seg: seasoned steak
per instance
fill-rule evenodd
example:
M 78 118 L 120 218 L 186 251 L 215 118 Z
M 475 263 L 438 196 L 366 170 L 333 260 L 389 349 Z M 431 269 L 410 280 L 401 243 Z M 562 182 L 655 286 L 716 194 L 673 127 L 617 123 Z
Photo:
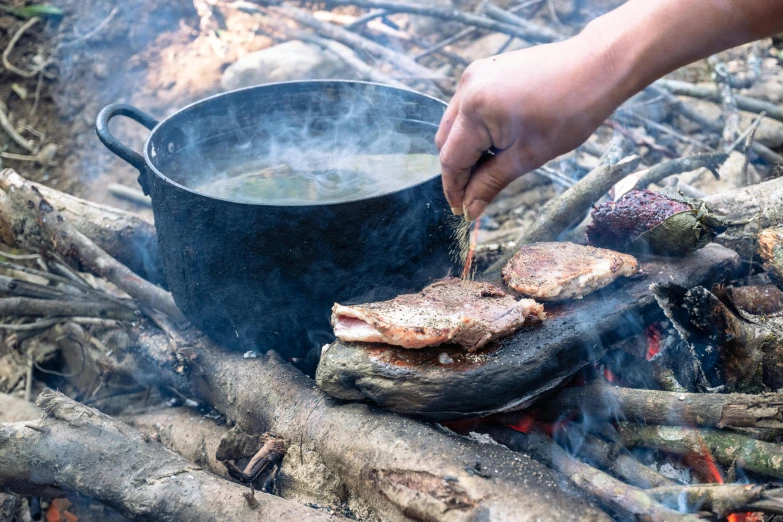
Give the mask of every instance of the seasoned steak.
M 632 256 L 605 249 L 564 242 L 543 242 L 523 246 L 502 269 L 503 278 L 510 287 L 524 295 L 544 301 L 557 301 L 575 298 L 581 298 L 596 290 L 606 286 L 621 276 L 631 276 L 640 272 L 637 260 Z
M 434 282 L 417 294 L 405 294 L 388 301 L 348 306 L 337 304 L 333 307 L 331 320 L 335 335 L 343 341 L 352 341 L 390 344 L 415 349 L 447 343 L 458 343 L 469 351 L 475 351 L 490 341 L 510 334 L 527 322 L 544 320 L 545 316 L 542 306 L 531 299 L 517 300 L 500 289 L 488 283 L 463 280 L 451 277 Z

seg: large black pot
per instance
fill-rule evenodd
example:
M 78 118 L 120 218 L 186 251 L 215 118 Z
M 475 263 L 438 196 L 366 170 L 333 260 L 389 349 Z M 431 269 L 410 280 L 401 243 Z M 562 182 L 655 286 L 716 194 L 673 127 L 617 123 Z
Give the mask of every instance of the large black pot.
M 104 146 L 139 170 L 139 184 L 151 197 L 167 284 L 182 312 L 192 323 L 223 344 L 239 349 L 275 350 L 289 357 L 301 357 L 332 338 L 329 319 L 332 303 L 382 299 L 419 288 L 458 269 L 453 258 L 451 215 L 436 171 L 416 184 L 373 197 L 332 203 L 291 205 L 241 203 L 200 194 L 191 188 L 230 168 L 261 161 L 285 146 L 290 158 L 293 143 L 297 154 L 308 155 L 312 146 L 337 148 L 344 154 L 436 152 L 432 141 L 445 106 L 441 101 L 418 93 L 371 83 L 338 81 L 306 81 L 264 85 L 216 95 L 186 107 L 159 123 L 132 106 L 116 104 L 105 107 L 98 116 L 95 128 Z M 109 121 L 116 116 L 127 116 L 151 130 L 140 156 L 121 144 L 109 131 Z

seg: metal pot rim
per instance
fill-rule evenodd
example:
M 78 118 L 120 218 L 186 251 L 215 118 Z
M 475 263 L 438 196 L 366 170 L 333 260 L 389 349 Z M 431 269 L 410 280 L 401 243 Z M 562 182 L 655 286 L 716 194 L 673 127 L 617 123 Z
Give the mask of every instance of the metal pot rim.
M 152 146 L 152 139 L 156 132 L 168 122 L 183 113 L 220 98 L 228 96 L 233 96 L 246 91 L 289 85 L 304 84 L 356 84 L 410 93 L 437 102 L 445 107 L 446 103 L 435 97 L 409 89 L 405 89 L 376 82 L 353 80 L 342 80 L 321 79 L 317 80 L 297 80 L 271 83 L 246 87 L 216 94 L 196 101 L 178 110 L 159 122 L 149 133 L 143 147 L 143 156 L 147 168 L 158 178 L 164 182 L 198 196 L 230 204 L 257 208 L 261 207 L 270 208 L 299 208 L 303 209 L 325 207 L 332 207 L 357 203 L 384 197 L 420 186 L 440 177 L 440 173 L 434 175 L 417 183 L 400 188 L 400 189 L 380 194 L 342 201 L 317 203 L 302 205 L 294 205 L 242 202 L 210 195 L 202 193 L 176 182 L 158 170 L 151 159 L 155 152 Z

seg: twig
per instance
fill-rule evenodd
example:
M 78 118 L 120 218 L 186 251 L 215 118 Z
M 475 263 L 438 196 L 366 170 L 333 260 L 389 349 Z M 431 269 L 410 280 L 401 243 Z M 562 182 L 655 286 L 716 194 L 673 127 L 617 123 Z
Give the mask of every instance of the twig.
M 0 250 L 0 257 L 3 257 L 14 260 L 33 260 L 38 259 L 44 257 L 39 254 L 13 254 Z
M 352 31 L 356 31 L 369 22 L 377 18 L 386 16 L 388 13 L 388 11 L 381 9 L 377 10 L 374 10 L 357 17 L 354 21 L 349 24 L 345 25 L 345 28 Z
M 716 152 L 716 149 L 691 137 L 678 132 L 670 127 L 656 122 L 640 115 L 632 111 L 628 111 L 626 114 L 633 119 L 638 121 L 648 128 L 670 135 L 683 142 L 691 144 L 708 151 L 712 152 Z
M 76 38 L 67 42 L 63 43 L 58 46 L 58 49 L 66 48 L 77 44 L 81 42 L 86 41 L 99 32 L 110 22 L 119 11 L 119 7 L 114 7 L 111 11 L 108 16 L 103 19 L 97 26 L 83 35 Z
M 18 316 L 41 317 L 50 316 L 65 317 L 74 316 L 93 317 L 126 320 L 138 319 L 133 308 L 111 305 L 103 302 L 38 299 L 23 297 L 9 297 L 0 299 L 0 316 Z
M 477 429 L 481 432 L 489 434 L 496 441 L 516 451 L 528 454 L 537 460 L 561 472 L 579 487 L 588 492 L 615 510 L 636 518 L 653 521 L 669 522 L 673 520 L 692 521 L 701 521 L 706 520 L 698 516 L 681 514 L 656 502 L 642 489 L 625 484 L 601 471 L 573 458 L 544 434 L 525 434 L 495 424 L 483 423 Z
M 646 491 L 650 496 L 663 504 L 675 509 L 681 506 L 690 511 L 710 511 L 716 518 L 721 519 L 732 513 L 755 512 L 761 512 L 775 514 L 783 514 L 783 490 L 769 486 L 754 484 L 697 484 L 697 485 L 658 487 Z
M 729 157 L 728 153 L 718 152 L 716 153 L 690 156 L 662 162 L 648 169 L 636 182 L 634 189 L 640 190 L 646 188 L 652 184 L 657 184 L 664 179 L 670 176 L 684 172 L 688 172 L 700 168 L 706 168 L 713 170 L 719 167 Z
M 538 42 L 550 42 L 563 39 L 564 35 L 547 27 L 536 24 L 509 11 L 501 8 L 490 2 L 483 7 L 486 15 L 496 20 L 523 28 L 532 35 L 536 35 L 537 38 L 524 38 L 522 39 Z M 514 7 L 515 12 L 527 6 L 524 4 Z
M 14 66 L 8 59 L 16 44 L 23 34 L 34 25 L 42 20 L 40 17 L 33 17 L 22 25 L 16 33 L 11 38 L 7 46 L 2 54 L 2 63 L 6 69 L 19 75 L 25 78 L 29 78 L 40 72 L 43 73 L 43 68 L 45 65 L 30 71 L 25 71 Z
M 9 137 L 21 147 L 30 152 L 35 152 L 35 147 L 33 143 L 27 140 L 18 133 L 11 123 L 6 112 L 6 108 L 4 104 L 0 102 L 0 125 Z M 35 156 L 30 156 L 31 158 L 35 158 Z M 9 158 L 13 160 L 17 158 Z
M 701 456 L 708 450 L 718 462 L 728 466 L 736 464 L 750 471 L 783 479 L 783 448 L 778 444 L 755 440 L 746 436 L 725 431 L 668 426 L 649 426 L 622 422 L 617 425 L 617 430 L 624 444 L 629 447 L 645 447 L 686 456 Z
M 79 324 L 100 326 L 107 327 L 116 327 L 121 323 L 115 320 L 95 318 L 96 317 L 60 317 L 56 318 L 39 320 L 32 323 L 14 324 L 0 324 L 0 330 L 17 331 L 30 331 L 48 328 L 59 323 L 70 322 Z
M 655 82 L 653 85 L 667 91 L 672 94 L 681 95 L 695 98 L 704 99 L 720 103 L 721 99 L 721 94 L 717 88 L 700 85 L 695 85 L 688 82 L 666 79 L 662 79 Z M 783 107 L 777 104 L 741 95 L 734 95 L 738 109 L 749 112 L 758 113 L 764 112 L 769 117 L 783 122 Z
M 417 61 L 423 58 L 439 51 L 445 47 L 450 45 L 464 38 L 474 34 L 479 31 L 471 26 L 462 30 L 452 36 L 445 39 L 425 49 L 419 53 L 413 56 L 413 59 Z
M 739 124 L 740 118 L 737 103 L 731 85 L 731 77 L 725 63 L 716 55 L 713 55 L 708 58 L 707 62 L 711 68 L 713 79 L 717 85 L 721 98 L 721 104 L 723 112 L 724 128 L 722 134 L 722 139 L 726 148 L 728 149 L 739 133 Z
M 545 42 L 550 42 L 558 39 L 558 35 L 545 28 L 528 23 L 523 25 L 514 25 L 503 22 L 499 22 L 483 16 L 472 13 L 468 13 L 455 9 L 396 1 L 378 0 L 330 0 L 330 5 L 352 5 L 372 9 L 383 9 L 389 12 L 407 13 L 436 18 L 448 21 L 456 21 L 471 26 L 492 31 L 511 35 L 528 41 Z

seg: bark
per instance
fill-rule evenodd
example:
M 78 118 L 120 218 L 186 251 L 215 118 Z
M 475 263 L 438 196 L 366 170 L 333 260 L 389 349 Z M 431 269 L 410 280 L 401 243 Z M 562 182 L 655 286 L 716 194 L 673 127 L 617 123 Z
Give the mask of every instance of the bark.
M 576 410 L 587 416 L 605 419 L 621 419 L 650 424 L 725 428 L 723 427 L 783 428 L 783 393 L 743 394 L 682 393 L 642 389 L 624 388 L 599 381 L 595 381 L 589 385 L 564 389 L 536 406 L 541 418 L 558 418 Z
M 486 424 L 479 427 L 479 431 L 486 433 L 500 443 L 516 451 L 523 452 L 566 475 L 573 483 L 596 497 L 619 513 L 638 519 L 653 521 L 700 521 L 707 520 L 699 516 L 682 514 L 674 509 L 665 507 L 654 500 L 642 489 L 625 484 L 601 471 L 573 458 L 544 434 L 525 434 L 498 425 Z
M 762 512 L 774 514 L 783 514 L 783 490 L 762 485 L 750 484 L 701 484 L 686 486 L 660 487 L 646 490 L 650 496 L 663 504 L 675 509 L 683 507 L 689 511 L 709 511 L 719 518 L 723 518 L 732 513 Z
M 26 182 L 40 191 L 43 196 L 65 219 L 102 249 L 110 253 L 116 259 L 144 278 L 156 284 L 163 282 L 162 268 L 158 251 L 157 238 L 154 225 L 135 214 L 84 200 L 33 182 Z M 16 230 L 24 229 L 28 214 L 15 212 L 9 193 L 0 191 L 0 237 L 5 243 L 14 245 L 19 238 Z M 4 171 L 0 176 L 6 176 L 9 171 Z
M 756 440 L 740 434 L 724 431 L 667 426 L 651 426 L 629 423 L 618 423 L 617 430 L 623 443 L 629 447 L 644 447 L 687 456 L 704 456 L 709 452 L 717 461 L 726 466 L 737 465 L 750 471 L 777 478 L 783 478 L 783 445 Z
M 557 387 L 580 369 L 601 357 L 613 343 L 630 338 L 661 317 L 661 311 L 650 289 L 652 283 L 677 281 L 684 286 L 707 284 L 732 275 L 739 264 L 736 254 L 717 245 L 710 245 L 682 258 L 650 258 L 640 264 L 646 277 L 618 282 L 581 299 L 546 306 L 548 318 L 538 325 L 520 330 L 495 345 L 475 354 L 467 354 L 457 347 L 444 346 L 421 350 L 411 350 L 383 345 L 335 342 L 322 353 L 316 377 L 319 386 L 330 395 L 346 400 L 370 400 L 392 411 L 437 420 L 453 420 L 524 408 L 545 393 Z
M 132 428 L 51 390 L 44 390 L 36 403 L 48 415 L 44 419 L 26 423 L 3 424 L 0 428 L 0 485 L 14 489 L 25 483 L 50 486 L 54 485 L 80 492 L 135 520 L 247 520 L 269 521 L 288 520 L 323 521 L 340 519 L 293 502 L 257 492 L 252 500 L 245 499 L 247 488 L 222 480 L 169 451 Z
M 768 181 L 733 191 L 708 196 L 705 200 L 710 208 L 726 216 L 733 221 L 747 221 L 746 225 L 731 228 L 717 238 L 716 242 L 733 249 L 739 253 L 745 263 L 759 258 L 755 253 L 757 245 L 757 235 L 761 230 L 783 224 L 783 178 L 777 178 Z
M 528 229 L 523 238 L 523 243 L 530 243 L 544 241 L 553 241 L 571 226 L 581 221 L 590 208 L 598 199 L 609 191 L 613 185 L 635 170 L 641 160 L 638 156 L 630 156 L 613 165 L 601 165 L 589 173 L 572 187 L 555 199 L 546 204 L 541 210 L 534 224 Z
M 15 230 L 9 231 L 14 234 L 12 242 L 31 250 L 54 251 L 70 262 L 78 261 L 75 265 L 81 265 L 93 273 L 107 279 L 134 298 L 152 308 L 157 309 L 179 322 L 183 323 L 187 321 L 176 306 L 171 294 L 141 278 L 124 265 L 114 259 L 73 226 L 50 204 L 39 190 L 12 170 L 6 169 L 0 173 L 0 190 L 4 191 L 11 204 L 9 209 L 18 220 L 22 220 L 23 232 Z
M 783 227 L 762 230 L 758 235 L 758 251 L 760 256 L 763 261 L 763 266 L 773 282 L 783 290 Z

